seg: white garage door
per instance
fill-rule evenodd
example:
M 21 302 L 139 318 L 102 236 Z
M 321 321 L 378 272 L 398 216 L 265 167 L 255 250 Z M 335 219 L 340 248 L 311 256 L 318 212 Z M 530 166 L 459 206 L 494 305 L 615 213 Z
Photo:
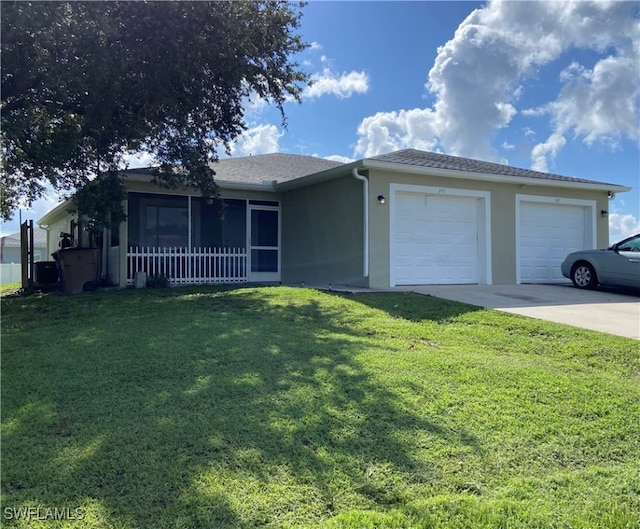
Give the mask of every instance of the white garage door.
M 401 285 L 478 283 L 478 197 L 442 196 L 422 193 L 398 191 L 395 196 L 395 210 L 393 222 L 391 247 L 392 253 L 392 284 Z
M 571 252 L 591 247 L 591 239 L 588 220 L 591 209 L 584 206 L 548 203 L 530 202 L 522 201 L 520 205 L 519 254 L 520 283 L 538 283 L 566 281 L 560 270 L 560 265 L 566 255 Z

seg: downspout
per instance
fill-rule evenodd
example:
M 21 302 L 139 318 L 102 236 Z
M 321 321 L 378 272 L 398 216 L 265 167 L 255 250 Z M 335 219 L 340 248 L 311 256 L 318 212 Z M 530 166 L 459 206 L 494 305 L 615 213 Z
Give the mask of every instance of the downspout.
M 353 168 L 352 173 L 353 177 L 363 182 L 363 210 L 364 214 L 363 245 L 363 274 L 365 278 L 369 278 L 369 182 L 366 177 L 358 173 L 358 168 Z

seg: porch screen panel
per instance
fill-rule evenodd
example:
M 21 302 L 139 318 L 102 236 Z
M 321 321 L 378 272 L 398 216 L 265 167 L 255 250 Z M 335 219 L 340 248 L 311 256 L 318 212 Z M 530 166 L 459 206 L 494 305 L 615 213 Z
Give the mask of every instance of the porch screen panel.
M 225 200 L 225 209 L 223 225 L 223 245 L 226 247 L 237 247 L 246 248 L 246 202 L 243 200 Z
M 188 236 L 188 208 L 165 206 L 146 206 L 145 238 L 147 246 L 162 247 L 186 247 L 189 245 Z
M 246 202 L 242 200 L 226 199 L 225 204 L 224 214 L 217 203 L 208 204 L 202 199 L 201 204 L 200 228 L 193 231 L 200 234 L 199 240 L 194 243 L 198 246 L 236 248 L 245 248 L 246 244 Z
M 278 224 L 279 212 L 276 210 L 269 210 L 253 209 L 251 212 L 251 267 L 252 272 L 278 272 Z
M 128 232 L 129 246 L 154 247 L 189 247 L 189 237 L 188 198 L 184 196 L 175 196 L 146 193 L 130 193 L 128 200 Z
M 278 250 L 251 249 L 251 268 L 252 272 L 278 272 Z
M 169 246 L 174 246 L 174 240 L 177 247 L 189 246 L 189 212 L 188 208 L 178 207 L 158 207 L 159 231 L 159 241 L 160 245 Z
M 251 232 L 252 246 L 257 246 L 278 247 L 278 211 L 268 210 L 251 210 L 252 217 Z

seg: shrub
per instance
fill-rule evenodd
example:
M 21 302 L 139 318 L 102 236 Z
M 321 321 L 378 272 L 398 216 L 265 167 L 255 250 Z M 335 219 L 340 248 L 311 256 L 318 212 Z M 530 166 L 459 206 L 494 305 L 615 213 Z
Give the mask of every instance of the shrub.
M 169 278 L 160 274 L 155 275 L 148 276 L 147 283 L 147 288 L 165 288 L 169 287 L 169 282 L 170 284 Z

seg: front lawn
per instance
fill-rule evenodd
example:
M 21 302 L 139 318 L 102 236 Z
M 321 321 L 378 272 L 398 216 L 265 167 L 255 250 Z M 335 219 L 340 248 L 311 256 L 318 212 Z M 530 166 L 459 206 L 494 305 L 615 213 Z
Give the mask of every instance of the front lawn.
M 0 284 L 0 293 L 2 294 L 17 293 L 18 289 L 19 291 L 21 287 L 21 282 L 14 282 L 10 283 Z
M 154 290 L 127 290 L 67 296 L 55 294 L 2 298 L 2 525 L 7 527 L 150 528 L 456 528 L 640 528 L 640 353 L 637 341 L 412 294 L 343 295 L 283 287 L 230 289 L 201 287 Z

